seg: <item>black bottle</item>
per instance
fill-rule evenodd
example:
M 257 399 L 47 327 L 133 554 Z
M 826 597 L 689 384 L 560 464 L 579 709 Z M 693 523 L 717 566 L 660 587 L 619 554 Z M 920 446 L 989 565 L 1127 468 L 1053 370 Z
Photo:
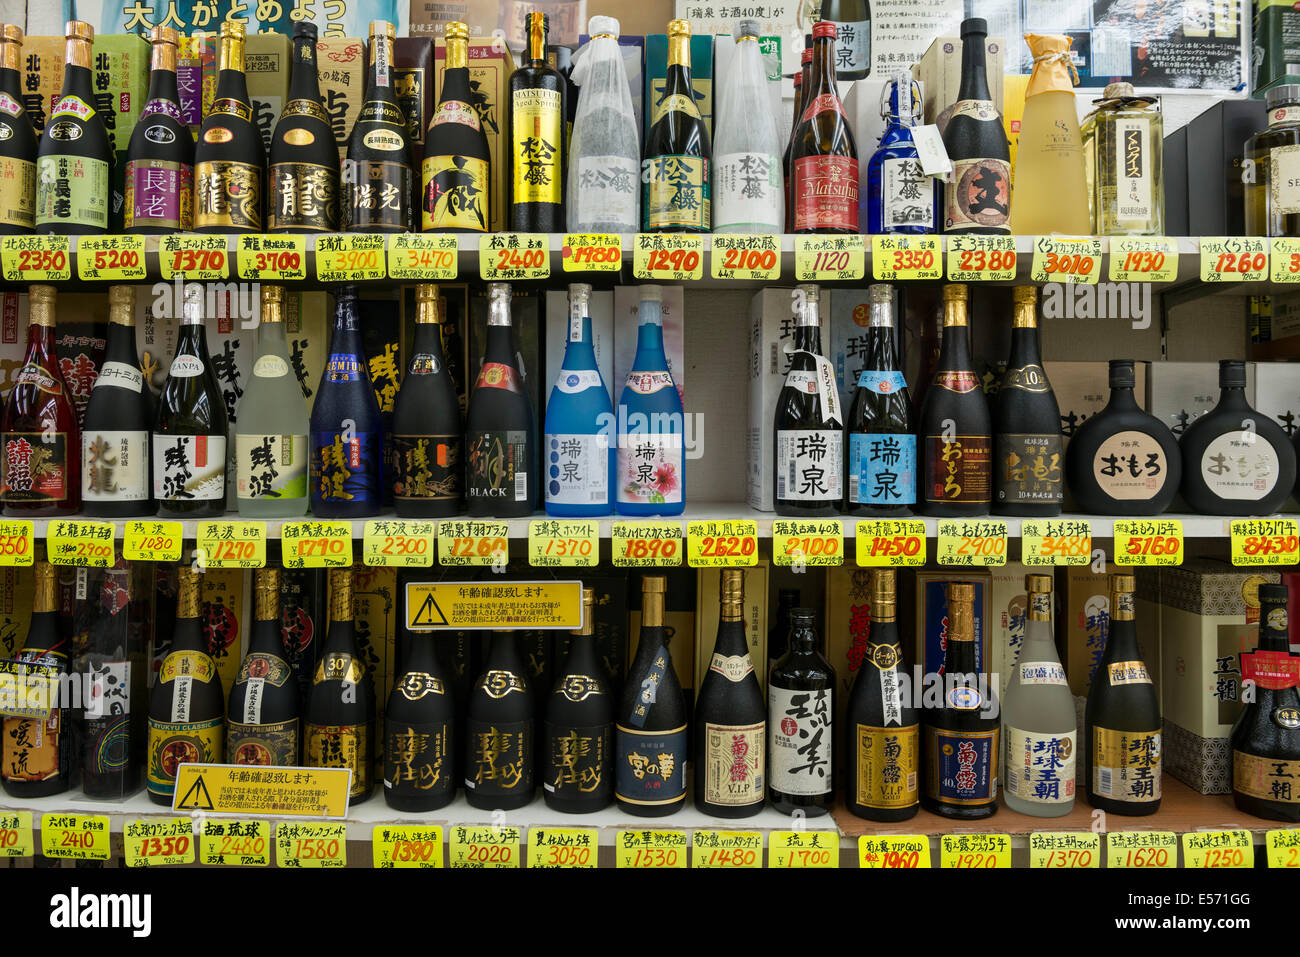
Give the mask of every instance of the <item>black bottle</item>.
M 468 25 L 458 21 L 447 24 L 445 31 L 445 63 L 438 106 L 428 128 L 422 166 L 421 229 L 426 232 L 486 232 L 489 228 L 492 183 L 489 146 L 480 116 L 475 107 L 468 66 Z
M 342 229 L 346 231 L 388 233 L 408 232 L 417 227 L 415 208 L 415 178 L 412 167 L 407 121 L 394 89 L 392 67 L 396 29 L 392 23 L 376 20 L 370 23 L 370 63 L 365 98 L 348 140 L 347 156 L 342 165 L 341 183 L 343 192 L 341 206 Z
M 510 162 L 509 197 L 509 230 L 528 232 L 561 232 L 565 229 L 564 190 L 566 87 L 564 78 L 546 63 L 548 19 L 546 14 L 533 10 L 525 15 L 526 48 L 523 65 L 513 72 L 508 81 L 507 110 Z
M 543 795 L 548 808 L 569 813 L 586 813 L 607 807 L 613 800 L 613 769 L 612 765 L 614 704 L 607 685 L 604 668 L 597 659 L 594 641 L 595 589 L 584 588 L 582 626 L 573 633 L 565 663 L 546 704 L 545 727 L 546 762 L 543 780 Z
M 956 103 L 943 133 L 944 144 L 953 165 L 945 190 L 944 231 L 950 233 L 1010 234 L 1010 216 L 1011 174 L 1008 143 L 999 109 L 992 101 L 987 82 L 986 67 L 987 22 L 980 18 L 970 18 L 961 23 L 962 55 L 961 82 Z
M 261 232 L 264 227 L 263 209 L 266 168 L 266 152 L 262 137 L 255 123 L 244 70 L 245 22 L 237 20 L 226 20 L 221 23 L 216 97 L 203 123 L 195 150 L 193 223 L 195 232 L 206 233 Z
M 0 139 L 0 213 L 0 235 L 32 234 L 35 225 L 36 161 L 38 141 L 24 103 L 22 85 L 24 32 L 20 26 L 5 23 L 0 28 L 0 115 Z
M 301 711 L 298 685 L 286 657 L 280 602 L 281 570 L 267 566 L 254 572 L 254 612 L 248 648 L 230 692 L 227 712 L 226 763 L 234 764 L 272 766 L 297 766 L 300 761 L 301 739 Z
M 833 802 L 834 741 L 833 736 L 834 699 L 836 678 L 833 668 L 819 652 L 814 611 L 798 607 L 790 612 L 789 650 L 772 666 L 768 683 L 768 767 L 769 793 L 773 808 L 784 814 L 802 813 L 807 816 L 819 816 L 828 812 Z
M 652 98 L 645 104 L 653 118 L 644 142 L 642 176 L 642 217 L 645 232 L 709 232 L 711 228 L 710 179 L 711 150 L 709 133 L 696 102 L 691 73 L 690 43 L 691 27 L 689 20 L 675 19 L 668 23 L 668 58 L 662 97 Z
M 411 634 L 406 645 L 410 652 L 388 698 L 385 718 L 384 795 L 388 807 L 407 812 L 428 812 L 444 807 L 452 801 L 456 792 L 454 763 L 455 717 L 454 691 L 437 654 L 437 639 L 425 634 Z
M 154 26 L 150 31 L 151 55 L 151 74 L 148 98 L 130 138 L 125 175 L 124 229 L 129 233 L 163 235 L 192 230 L 193 224 L 194 137 L 181 115 L 177 85 L 176 62 L 180 34 L 169 27 Z
M 329 118 L 321 101 L 316 56 L 317 29 L 314 23 L 299 21 L 293 27 L 293 64 L 290 92 L 272 136 L 268 175 L 267 232 L 327 232 L 337 230 L 339 223 L 339 155 Z
M 535 706 L 524 660 L 520 652 L 516 632 L 497 631 L 492 634 L 488 660 L 470 693 L 467 726 L 466 798 L 471 807 L 487 810 L 520 808 L 531 802 L 534 795 Z

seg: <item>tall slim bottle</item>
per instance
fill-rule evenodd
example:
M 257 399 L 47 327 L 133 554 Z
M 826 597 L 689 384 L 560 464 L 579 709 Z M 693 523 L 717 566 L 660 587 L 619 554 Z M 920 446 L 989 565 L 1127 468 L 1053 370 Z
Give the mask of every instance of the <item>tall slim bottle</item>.
M 170 27 L 154 26 L 149 36 L 152 49 L 149 96 L 130 138 L 125 175 L 124 225 L 127 232 L 162 235 L 191 230 L 193 226 L 194 138 L 181 113 L 177 83 L 176 62 L 180 34 Z
M 564 224 L 565 134 L 566 89 L 564 78 L 547 63 L 547 45 L 548 15 L 538 10 L 530 10 L 525 16 L 526 47 L 523 53 L 524 62 L 508 79 L 506 121 L 510 146 L 509 209 L 509 228 L 516 231 L 561 232 Z
M 583 624 L 573 633 L 564 665 L 547 700 L 545 718 L 546 767 L 543 782 L 543 797 L 549 808 L 569 813 L 585 813 L 606 808 L 613 800 L 613 769 L 612 765 L 614 704 L 605 677 L 605 670 L 597 657 L 594 634 L 595 590 L 583 588 Z
M 773 808 L 783 814 L 802 813 L 807 816 L 819 816 L 828 812 L 833 802 L 835 685 L 836 673 L 819 651 L 814 611 L 805 607 L 790 611 L 788 650 L 771 667 L 768 684 L 767 747 L 769 794 Z
M 1008 145 L 999 108 L 992 101 L 987 82 L 986 65 L 987 22 L 980 18 L 968 18 L 961 23 L 962 69 L 958 98 L 943 135 L 944 144 L 953 165 L 945 190 L 944 231 L 950 233 L 1010 234 L 1011 176 Z
M 231 764 L 270 766 L 297 766 L 300 759 L 300 705 L 298 684 L 286 657 L 280 602 L 281 573 L 279 568 L 258 568 L 254 574 L 254 613 L 247 651 L 229 695 L 225 762 Z
M 393 71 L 395 26 L 387 21 L 373 20 L 369 25 L 370 60 L 365 97 L 349 137 L 346 158 L 342 164 L 341 228 L 345 231 L 380 233 L 399 233 L 418 229 L 415 204 L 416 178 L 413 170 L 406 118 L 395 92 Z
M 781 146 L 775 120 L 771 112 L 766 68 L 759 47 L 760 25 L 758 20 L 744 19 L 735 26 L 735 49 L 727 83 L 722 91 L 715 129 L 715 160 L 711 172 L 711 195 L 715 204 L 713 230 L 719 233 L 783 233 L 785 224 Z
M 696 102 L 691 74 L 690 49 L 691 28 L 689 20 L 675 19 L 668 23 L 669 48 L 664 93 L 659 100 L 646 105 L 654 118 L 645 141 L 643 171 L 643 220 L 645 232 L 709 232 L 712 224 L 710 196 L 710 137 Z
M 796 130 L 791 156 L 790 197 L 792 232 L 801 234 L 816 233 L 856 234 L 859 230 L 859 195 L 858 154 L 855 140 L 836 86 L 834 52 L 836 27 L 833 23 L 821 21 L 813 27 L 813 60 L 809 75 L 810 85 L 805 85 L 802 115 Z
M 271 141 L 268 175 L 267 232 L 334 232 L 339 227 L 339 156 L 330 121 L 321 100 L 316 56 L 317 26 L 309 21 L 298 21 L 293 28 L 293 63 L 290 89 Z
M 202 233 L 262 232 L 266 165 L 266 152 L 261 135 L 255 123 L 244 70 L 245 22 L 238 20 L 225 20 L 221 22 L 216 96 L 203 122 L 195 151 L 194 231 Z
M 31 234 L 35 227 L 37 138 L 24 105 L 22 51 L 24 36 L 22 28 L 12 24 L 0 25 L 0 235 Z
M 385 713 L 384 784 L 385 801 L 390 808 L 410 812 L 427 812 L 446 806 L 454 798 L 457 786 L 454 774 L 455 706 L 450 678 L 440 662 L 436 642 L 440 639 L 424 634 L 410 634 L 409 655 L 390 692 Z
M 811 34 L 806 34 L 801 55 L 801 70 L 794 75 L 793 82 L 794 98 L 792 116 L 792 127 L 783 152 L 783 183 L 785 208 L 784 221 L 789 226 L 792 222 L 791 195 L 791 167 L 794 147 L 805 103 L 804 92 L 811 84 L 810 75 L 813 52 Z
M 926 234 L 938 231 L 937 211 L 941 208 L 943 183 L 938 177 L 927 176 L 923 171 L 912 130 L 921 107 L 920 88 L 907 70 L 900 70 L 888 87 L 883 111 L 886 117 L 886 128 L 879 145 L 868 162 L 866 199 L 868 230 L 871 234 Z
M 489 228 L 491 178 L 489 146 L 477 111 L 474 106 L 468 68 L 468 26 L 462 22 L 451 22 L 445 28 L 446 56 L 439 103 L 428 129 L 422 168 L 421 230 L 428 232 L 486 232 Z
M 528 679 L 526 666 L 519 648 L 519 635 L 513 631 L 494 631 L 488 659 L 470 694 L 467 728 L 467 747 L 466 798 L 471 807 L 487 810 L 510 810 L 529 804 L 534 796 L 534 751 L 536 744 L 534 693 Z
M 120 557 L 114 567 L 105 570 L 98 598 L 98 616 L 90 626 L 87 644 L 76 660 L 76 671 L 85 695 L 79 738 L 81 757 L 82 788 L 87 797 L 121 799 L 140 788 L 148 703 L 146 687 L 147 660 L 143 636 L 131 616 L 136 612 L 138 595 L 133 594 L 129 562 Z

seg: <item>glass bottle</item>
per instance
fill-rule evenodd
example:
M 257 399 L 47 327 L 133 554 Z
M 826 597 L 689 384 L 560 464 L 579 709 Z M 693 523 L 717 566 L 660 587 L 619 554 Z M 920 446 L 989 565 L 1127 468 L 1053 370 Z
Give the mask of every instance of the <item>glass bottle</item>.
M 709 232 L 711 228 L 710 177 L 710 136 L 697 104 L 692 80 L 690 50 L 691 28 L 689 19 L 673 19 L 668 24 L 669 45 L 664 93 L 661 99 L 645 106 L 655 115 L 645 140 L 643 172 L 643 210 L 644 230 L 652 232 Z
M 342 192 L 341 212 L 342 230 L 350 232 L 397 233 L 415 230 L 415 186 L 407 121 L 394 89 L 392 68 L 396 27 L 387 21 L 375 20 L 369 24 L 370 61 L 365 97 L 349 138 L 340 176 Z
M 273 766 L 298 766 L 300 750 L 300 709 L 298 684 L 286 657 L 280 602 L 281 569 L 266 567 L 254 572 L 254 613 L 247 651 L 229 695 L 225 759 L 228 764 Z
M 1163 117 L 1158 96 L 1137 96 L 1131 83 L 1121 82 L 1107 85 L 1101 98 L 1094 101 L 1094 110 L 1084 120 L 1081 130 L 1088 183 L 1092 234 L 1106 236 L 1164 235 L 1163 151 Z
M 534 798 L 535 705 L 524 659 L 520 652 L 517 632 L 493 631 L 487 663 L 470 693 L 467 727 L 467 746 L 466 799 L 471 807 L 486 810 L 510 810 L 528 805 Z
M 858 154 L 855 140 L 836 86 L 834 51 L 836 26 L 823 20 L 813 27 L 813 59 L 804 93 L 803 112 L 795 133 L 790 166 L 790 199 L 791 231 L 798 234 L 819 233 L 857 234 L 859 230 L 859 193 Z
M 886 120 L 886 128 L 879 145 L 869 160 L 867 170 L 867 212 L 868 232 L 872 234 L 930 234 L 938 231 L 937 213 L 941 206 L 943 185 L 940 178 L 926 175 L 922 169 L 912 130 L 921 105 L 920 88 L 907 71 L 899 71 L 885 89 L 881 112 Z
M 804 102 L 804 90 L 810 87 L 810 75 L 813 53 L 811 34 L 806 34 L 800 62 L 800 71 L 795 74 L 793 80 L 793 96 L 792 127 L 783 154 L 784 223 L 788 226 L 792 221 L 791 196 L 791 166 L 796 137 L 802 117 Z
M 177 83 L 176 63 L 180 34 L 170 27 L 154 26 L 149 35 L 152 50 L 149 96 L 129 141 L 125 174 L 124 225 L 126 232 L 162 235 L 191 230 L 193 226 L 194 138 L 181 113 Z
M 863 79 L 870 74 L 872 65 L 871 46 L 871 13 L 869 0 L 822 0 L 820 7 L 820 21 L 832 23 L 836 29 L 834 51 L 838 79 L 849 81 Z
M 0 168 L 0 235 L 31 234 L 35 227 L 37 137 L 24 105 L 22 52 L 24 37 L 22 28 L 13 24 L 2 24 L 0 28 L 0 115 Z
M 87 798 L 122 799 L 140 788 L 149 695 L 146 689 L 147 662 L 144 631 L 137 620 L 142 603 L 132 583 L 132 567 L 123 557 L 113 567 L 105 570 L 98 598 L 98 615 L 91 625 L 86 646 L 76 657 L 76 671 L 85 695 L 80 734 L 82 788 Z
M 263 230 L 263 207 L 266 169 L 266 151 L 261 134 L 255 124 L 244 71 L 244 49 L 246 25 L 243 20 L 223 20 L 221 24 L 216 97 L 203 121 L 195 152 L 194 231 L 202 233 L 226 233 L 259 232 Z
M 389 696 L 385 713 L 384 796 L 388 807 L 407 812 L 428 812 L 444 807 L 455 798 L 457 785 L 454 774 L 455 706 L 453 690 L 437 653 L 437 639 L 426 634 L 410 634 L 408 643 L 409 657 L 399 672 Z
M 524 63 L 511 74 L 507 82 L 506 125 L 510 139 L 509 227 L 512 231 L 561 232 L 565 221 L 563 196 L 567 144 L 564 127 L 566 91 L 564 78 L 547 63 L 547 36 L 549 17 L 538 9 L 525 14 L 526 47 L 523 54 Z
M 489 145 L 478 113 L 474 106 L 468 67 L 468 26 L 462 22 L 451 22 L 445 28 L 446 56 L 439 102 L 427 132 L 422 169 L 421 229 L 426 232 L 487 232 L 489 225 L 491 179 Z
M 944 231 L 948 233 L 1010 234 L 1011 180 L 1008 145 L 1000 109 L 992 102 L 986 75 L 987 23 L 983 18 L 968 18 L 961 23 L 962 55 L 958 99 L 943 133 L 944 144 L 953 166 L 944 193 Z
M 1300 235 L 1300 84 L 1284 84 L 1265 91 L 1269 126 L 1246 141 L 1243 160 L 1244 200 L 1244 229 L 1247 236 L 1287 237 Z
M 594 634 L 595 589 L 583 588 L 583 624 L 573 632 L 567 657 L 546 704 L 545 721 L 546 765 L 543 782 L 543 796 L 548 808 L 569 813 L 585 813 L 606 808 L 613 801 L 613 770 L 612 766 L 614 703 L 606 683 L 604 668 L 597 658 Z
M 268 173 L 267 232 L 328 232 L 337 230 L 339 222 L 339 156 L 330 121 L 321 100 L 316 57 L 317 28 L 313 22 L 298 21 L 293 28 L 293 65 L 289 94 L 272 136 Z
M 835 671 L 819 651 L 814 611 L 805 607 L 789 611 L 789 650 L 772 665 L 768 683 L 767 733 L 769 792 L 773 808 L 783 814 L 802 813 L 807 816 L 819 816 L 828 812 L 833 802 Z

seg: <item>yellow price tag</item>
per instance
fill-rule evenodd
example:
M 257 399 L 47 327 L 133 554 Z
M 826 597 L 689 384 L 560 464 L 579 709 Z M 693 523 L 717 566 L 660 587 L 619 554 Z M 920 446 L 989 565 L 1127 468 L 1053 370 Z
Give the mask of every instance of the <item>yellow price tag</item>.
M 238 238 L 236 257 L 238 277 L 249 281 L 281 283 L 306 280 L 307 276 L 307 240 L 305 235 L 281 234 L 240 234 Z
M 788 567 L 821 566 L 838 566 L 843 564 L 843 524 L 837 520 L 775 520 L 773 524 L 773 561 L 775 565 Z
M 1300 560 L 1300 530 L 1296 519 L 1245 519 L 1231 521 L 1231 563 L 1238 566 L 1294 565 Z
M 114 523 L 78 519 L 50 521 L 47 530 L 47 555 L 52 564 L 106 568 L 114 565 Z
M 1017 256 L 1014 236 L 954 235 L 947 237 L 947 278 L 949 282 L 1014 281 L 1017 273 Z
M 712 520 L 708 521 L 690 521 L 687 525 L 687 557 L 689 566 L 698 568 L 717 567 L 752 566 L 757 565 L 757 523 L 752 520 Z
M 284 567 L 292 569 L 307 568 L 346 568 L 352 566 L 352 527 L 349 521 L 307 521 L 284 522 L 281 528 L 282 559 Z
M 1300 868 L 1300 830 L 1292 829 L 1276 829 L 1267 831 L 1266 836 L 1267 861 L 1269 869 Z M 3 818 L 0 818 L 0 828 L 3 828 Z
M 451 828 L 450 845 L 450 867 L 455 868 L 520 868 L 520 831 L 517 827 L 463 826 L 458 825 Z
M 872 274 L 877 281 L 936 280 L 944 278 L 942 240 L 936 235 L 873 235 L 871 239 L 872 245 Z
M 599 832 L 593 828 L 558 828 L 535 826 L 528 829 L 528 867 L 532 869 L 597 868 L 599 848 Z
M 45 283 L 70 280 L 71 274 L 70 239 L 66 236 L 44 235 L 6 236 L 0 239 L 0 268 L 6 281 L 24 283 Z
M 1280 237 L 1271 239 L 1270 258 L 1270 280 L 1276 284 L 1300 283 L 1300 239 L 1292 237 Z
M 1181 565 L 1183 558 L 1183 530 L 1181 521 L 1172 519 L 1142 519 L 1138 520 L 1117 520 L 1114 524 L 1114 564 L 1121 566 L 1164 566 Z
M 458 242 L 456 234 L 434 233 L 427 234 L 406 233 L 389 236 L 387 270 L 390 279 L 414 282 L 454 281 L 457 277 L 458 259 Z
M 161 275 L 168 282 L 178 277 L 190 281 L 204 281 L 225 280 L 230 276 L 230 257 L 227 252 L 227 235 L 179 234 L 158 237 L 158 257 Z
M 366 280 L 383 280 L 386 276 L 385 236 L 377 234 L 348 233 L 315 236 L 315 267 L 318 281 L 325 283 Z
M 965 567 L 1000 566 L 1007 564 L 1007 526 L 1005 521 L 986 519 L 964 519 L 960 520 L 940 519 L 937 528 L 937 560 L 939 564 Z
M 951 835 L 945 834 L 940 837 L 940 864 L 941 868 L 978 869 L 1011 868 L 1011 840 L 1008 834 L 969 834 Z
M 529 527 L 528 548 L 530 565 L 537 567 L 551 567 L 570 566 L 593 567 L 599 563 L 599 523 L 595 520 L 547 519 L 531 521 Z
M 902 835 L 898 836 L 863 836 L 859 838 L 859 867 L 866 869 L 927 869 L 931 868 L 930 845 L 928 837 L 921 835 Z
M 779 868 L 837 868 L 839 864 L 839 837 L 836 831 L 819 830 L 815 831 L 772 831 L 769 837 L 768 867 L 772 869 Z
M 1244 829 L 1210 830 L 1182 833 L 1183 868 L 1214 869 L 1252 868 L 1254 864 L 1254 849 L 1251 831 Z
M 1203 237 L 1199 239 L 1200 261 L 1200 277 L 1202 282 L 1227 282 L 1262 281 L 1269 276 L 1269 240 L 1261 237 Z
M 1072 832 L 1037 832 L 1029 834 L 1030 868 L 1067 869 L 1081 869 L 1096 868 L 1100 867 L 1101 851 L 1100 834 L 1076 831 Z
M 480 566 L 505 566 L 508 560 L 509 544 L 509 524 L 503 521 L 439 521 L 438 528 L 438 564 L 447 567 Z
M 276 865 L 282 868 L 333 868 L 346 866 L 346 823 L 300 822 L 278 822 L 275 827 Z
M 526 233 L 493 233 L 480 236 L 479 253 L 480 279 L 491 282 L 510 282 L 526 280 L 542 280 L 550 277 L 550 269 L 547 234 Z
M 683 831 L 651 830 L 622 831 L 616 834 L 616 868 L 654 869 L 663 868 L 685 868 L 687 864 L 687 834 Z
M 679 566 L 682 560 L 683 538 L 681 523 L 676 521 L 625 521 L 615 520 L 611 527 L 611 549 L 613 565 L 623 567 Z
M 763 837 L 761 832 L 704 830 L 694 832 L 692 836 L 691 862 L 693 868 L 761 868 L 763 864 Z
M 859 235 L 834 236 L 796 235 L 794 239 L 795 267 L 795 279 L 800 282 L 816 282 L 863 279 L 866 274 L 866 237 Z
M 702 236 L 649 233 L 639 233 L 634 236 L 633 254 L 634 278 L 675 282 L 695 281 L 703 278 L 703 261 L 704 241 Z
M 76 240 L 77 277 L 84 281 L 140 282 L 147 278 L 147 272 L 145 251 L 146 244 L 144 235 L 106 235 L 102 236 L 78 236 Z
M 179 521 L 138 520 L 125 522 L 123 533 L 123 557 L 129 561 L 179 562 L 182 554 L 183 526 Z
M 0 567 L 12 566 L 27 567 L 34 564 L 34 523 L 29 520 L 0 520 Z
M 387 519 L 366 522 L 363 531 L 362 556 L 364 564 L 371 566 L 426 567 L 432 565 L 436 544 L 436 524 L 430 520 L 413 520 Z
M 1036 282 L 1052 282 L 1078 284 L 1096 284 L 1099 279 L 1103 248 L 1102 240 L 1098 238 L 1074 237 L 1039 237 L 1035 243 L 1030 277 Z
M 923 520 L 915 519 L 898 520 L 866 520 L 857 522 L 855 541 L 856 564 L 860 567 L 920 567 L 926 563 L 926 525 Z
M 781 237 L 773 234 L 714 234 L 711 238 L 710 261 L 710 276 L 715 279 L 778 282 L 781 274 Z
M 199 838 L 201 864 L 215 866 L 270 866 L 272 845 L 271 822 L 264 820 L 217 820 L 204 819 Z
M 1109 239 L 1108 275 L 1110 282 L 1174 282 L 1178 274 L 1179 256 L 1177 240 L 1167 237 L 1113 237 Z
M 49 813 L 41 816 L 41 853 L 48 858 L 95 860 L 110 860 L 110 824 L 108 815 L 69 813 Z
M 1091 559 L 1092 543 L 1091 526 L 1087 520 L 1048 519 L 1044 520 L 1025 520 L 1022 524 L 1022 563 L 1028 566 L 1087 565 Z
M 443 868 L 443 827 L 436 825 L 390 825 L 382 824 L 374 827 L 372 834 L 372 846 L 373 866 L 378 869 L 413 868 Z
M 259 521 L 217 521 L 199 521 L 196 532 L 196 550 L 199 554 L 201 565 L 214 569 L 231 568 L 260 568 L 266 565 L 266 524 Z
M 127 867 L 136 867 L 190 864 L 195 861 L 195 838 L 192 832 L 193 822 L 187 817 L 153 818 L 125 822 L 123 832 L 123 845 Z
M 563 272 L 618 272 L 622 266 L 621 237 L 616 234 L 566 234 L 563 241 L 561 261 Z
M 28 811 L 0 811 L 0 857 L 34 857 L 34 847 L 32 823 L 32 813 Z
M 1164 831 L 1107 832 L 1107 868 L 1176 868 L 1178 863 L 1177 856 L 1178 840 L 1174 832 Z

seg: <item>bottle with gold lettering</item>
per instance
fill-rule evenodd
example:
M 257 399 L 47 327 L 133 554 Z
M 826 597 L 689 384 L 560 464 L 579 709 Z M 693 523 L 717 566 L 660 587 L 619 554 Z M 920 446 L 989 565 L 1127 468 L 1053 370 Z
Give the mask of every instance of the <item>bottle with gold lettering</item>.
M 511 144 L 509 224 L 511 230 L 538 232 L 563 231 L 565 221 L 563 199 L 565 151 L 565 80 L 546 60 L 548 16 L 539 10 L 530 10 L 524 17 L 527 40 L 524 64 L 513 72 L 508 80 L 507 121 Z
M 446 57 L 440 99 L 427 133 L 422 170 L 421 230 L 428 232 L 486 232 L 489 228 L 490 192 L 491 186 L 489 146 L 480 117 L 473 103 L 468 66 L 469 27 L 461 21 L 447 24 L 445 32 Z
M 394 684 L 387 702 L 385 718 L 384 795 L 388 806 L 400 811 L 425 812 L 441 808 L 452 802 L 457 790 L 454 765 L 455 704 L 450 676 L 442 666 L 437 650 L 437 640 L 425 634 L 407 633 L 398 637 L 406 639 L 409 658 Z
M 547 806 L 555 810 L 571 813 L 585 813 L 606 808 L 613 799 L 612 756 L 614 706 L 594 644 L 595 589 L 583 588 L 582 626 L 573 633 L 564 666 L 546 705 L 546 767 L 542 793 Z
M 666 77 L 663 96 L 645 105 L 653 117 L 645 140 L 642 178 L 644 230 L 651 232 L 710 232 L 712 225 L 710 191 L 710 164 L 712 155 L 709 132 L 696 101 L 691 71 L 691 25 L 688 19 L 673 19 L 668 24 L 669 45 Z
M 265 566 L 254 573 L 254 618 L 249 640 L 249 646 L 229 696 L 226 763 L 243 765 L 294 766 L 298 764 L 300 747 L 299 687 L 286 657 L 280 602 L 281 570 Z
M 238 20 L 226 20 L 221 23 L 216 97 L 208 114 L 204 119 L 195 152 L 194 195 L 194 231 L 202 233 L 262 232 L 263 227 L 263 206 L 266 156 L 261 135 L 254 121 L 244 70 L 245 22 Z
M 341 183 L 343 192 L 341 206 L 342 230 L 347 231 L 382 233 L 408 232 L 418 227 L 415 217 L 415 188 L 406 120 L 394 89 L 393 64 L 396 29 L 391 22 L 376 20 L 370 23 L 370 63 L 366 95 L 348 141 L 347 154 L 342 165 Z
M 515 632 L 500 630 L 492 632 L 488 661 L 470 693 L 467 724 L 466 798 L 471 807 L 488 810 L 520 808 L 532 801 L 534 794 L 534 768 L 535 710 L 532 691 Z
M 184 122 L 179 104 L 176 68 L 179 33 L 172 28 L 156 26 L 149 31 L 152 49 L 149 97 L 130 138 L 125 175 L 124 225 L 127 233 L 166 234 L 191 230 L 193 222 L 194 139 L 188 124 Z
M 293 28 L 293 66 L 289 95 L 275 128 L 271 143 L 268 177 L 267 232 L 330 232 L 339 229 L 339 155 L 332 129 L 320 95 L 316 53 L 317 29 L 314 23 L 300 20 Z
M 37 138 L 23 102 L 22 81 L 22 51 L 24 36 L 22 27 L 5 23 L 0 29 L 0 235 L 29 234 L 35 230 L 35 209 Z

